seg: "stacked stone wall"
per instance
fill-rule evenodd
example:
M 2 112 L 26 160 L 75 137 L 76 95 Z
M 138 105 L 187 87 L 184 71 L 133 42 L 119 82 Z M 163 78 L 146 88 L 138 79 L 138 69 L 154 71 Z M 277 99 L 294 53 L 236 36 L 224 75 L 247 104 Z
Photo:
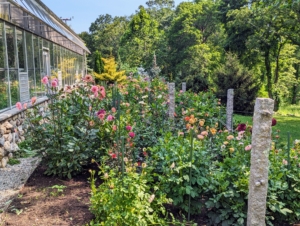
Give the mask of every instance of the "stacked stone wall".
M 20 110 L 14 109 L 0 113 L 0 168 L 5 168 L 9 159 L 12 158 L 19 149 L 18 144 L 25 140 L 26 127 L 24 123 L 26 115 L 26 111 L 31 107 L 25 110 Z M 40 108 L 40 111 L 42 111 L 47 103 L 47 98 L 42 98 L 37 103 Z

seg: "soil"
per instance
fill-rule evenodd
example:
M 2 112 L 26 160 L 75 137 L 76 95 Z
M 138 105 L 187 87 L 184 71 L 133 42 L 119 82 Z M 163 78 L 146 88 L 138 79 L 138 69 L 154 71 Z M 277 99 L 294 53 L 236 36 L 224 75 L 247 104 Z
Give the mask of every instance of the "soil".
M 7 211 L 4 215 L 0 226 L 53 226 L 64 225 L 81 226 L 90 222 L 94 216 L 89 210 L 90 186 L 88 182 L 89 175 L 88 168 L 81 174 L 69 180 L 44 175 L 45 167 L 40 164 L 28 180 L 26 184 L 16 199 L 11 204 Z M 59 185 L 63 192 L 58 192 L 56 188 L 50 188 Z
M 33 173 L 18 196 L 14 200 L 11 204 L 6 213 L 3 214 L 2 223 L 0 220 L 0 226 L 72 226 L 83 226 L 88 224 L 94 217 L 92 213 L 89 210 L 90 200 L 90 185 L 88 181 L 90 174 L 88 170 L 95 167 L 87 167 L 81 174 L 76 176 L 69 180 L 45 175 L 44 173 L 46 169 L 41 163 Z M 199 216 L 192 219 L 200 226 L 205 225 L 203 216 Z M 175 217 L 180 219 L 178 212 L 176 210 L 169 207 L 173 213 Z M 62 192 L 58 192 L 56 188 L 51 188 L 54 186 L 65 186 L 62 190 Z
M 2 222 L 0 218 L 0 226 L 82 226 L 87 225 L 94 218 L 93 214 L 89 211 L 90 199 L 90 185 L 88 181 L 90 175 L 89 168 L 96 169 L 95 166 L 88 166 L 81 174 L 76 176 L 71 179 L 63 179 L 55 177 L 47 176 L 44 173 L 46 169 L 41 163 L 33 173 L 20 193 L 11 204 L 6 213 L 2 215 Z M 199 226 L 205 226 L 205 210 L 201 215 L 193 216 L 191 220 Z M 181 219 L 179 212 L 171 206 L 167 206 L 167 209 L 172 212 L 177 219 Z M 52 186 L 59 186 L 63 190 L 60 192 Z

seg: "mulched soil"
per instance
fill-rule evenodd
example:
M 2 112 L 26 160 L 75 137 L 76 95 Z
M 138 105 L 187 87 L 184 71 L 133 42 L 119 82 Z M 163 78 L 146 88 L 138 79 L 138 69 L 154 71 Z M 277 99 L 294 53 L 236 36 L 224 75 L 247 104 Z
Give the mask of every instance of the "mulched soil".
M 4 222 L 0 222 L 0 226 L 54 226 L 63 225 L 82 226 L 90 222 L 94 216 L 90 213 L 89 209 L 90 187 L 88 181 L 89 173 L 87 168 L 82 174 L 78 175 L 70 180 L 57 178 L 44 175 L 45 168 L 41 164 L 34 172 L 29 179 L 19 195 L 12 203 L 3 217 Z M 58 193 L 56 189 L 52 189 L 51 186 L 60 185 L 66 186 L 62 193 Z
M 6 213 L 4 214 L 2 223 L 0 221 L 0 226 L 57 226 L 61 225 L 66 226 L 82 226 L 86 225 L 94 218 L 93 214 L 89 211 L 90 185 L 88 181 L 90 174 L 88 171 L 90 168 L 95 169 L 95 166 L 90 166 L 85 169 L 82 174 L 76 176 L 69 180 L 45 175 L 44 174 L 46 168 L 42 164 L 37 167 L 18 196 L 11 204 Z M 192 219 L 200 226 L 205 225 L 204 216 L 198 216 Z M 56 193 L 57 189 L 50 188 L 56 185 L 61 185 L 66 186 L 61 193 Z M 172 211 L 174 216 L 180 219 L 180 215 L 176 210 L 169 206 L 168 209 Z
M 87 171 L 91 168 L 96 169 L 96 165 L 87 167 L 81 174 L 76 176 L 71 179 L 63 179 L 44 175 L 45 168 L 42 163 L 41 165 L 37 167 L 18 196 L 11 204 L 6 213 L 2 215 L 2 223 L 0 219 L 0 226 L 73 226 L 82 226 L 87 225 L 94 218 L 93 214 L 89 211 L 90 199 L 90 184 L 87 182 L 91 174 Z M 193 216 L 192 219 L 198 226 L 205 226 L 205 210 L 203 213 L 197 216 Z M 181 219 L 181 214 L 173 206 L 166 206 L 168 210 L 172 212 L 177 219 Z M 51 187 L 55 186 L 60 185 L 66 186 L 61 193 Z

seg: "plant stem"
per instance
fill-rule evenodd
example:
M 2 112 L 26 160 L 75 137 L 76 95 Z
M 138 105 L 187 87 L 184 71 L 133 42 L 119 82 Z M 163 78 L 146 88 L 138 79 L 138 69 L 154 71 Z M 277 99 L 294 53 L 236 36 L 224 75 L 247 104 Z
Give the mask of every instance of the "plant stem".
M 122 137 L 122 148 L 121 146 L 122 154 L 122 159 L 121 157 L 122 161 L 122 180 L 123 182 L 124 172 L 124 137 Z
M 190 160 L 189 158 L 190 163 L 189 178 L 189 185 L 191 189 L 191 183 L 192 171 L 192 167 L 193 151 L 193 131 L 194 130 L 190 129 Z M 191 194 L 189 194 L 188 210 L 188 221 L 190 221 L 190 214 L 191 198 Z

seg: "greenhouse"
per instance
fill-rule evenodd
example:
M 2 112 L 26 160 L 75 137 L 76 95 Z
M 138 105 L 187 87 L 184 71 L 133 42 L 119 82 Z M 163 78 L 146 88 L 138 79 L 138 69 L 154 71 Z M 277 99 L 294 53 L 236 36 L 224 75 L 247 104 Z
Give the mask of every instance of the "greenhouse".
M 58 85 L 61 87 L 75 83 L 76 79 L 81 78 L 85 73 L 85 56 L 89 51 L 83 42 L 73 30 L 67 25 L 46 6 L 39 0 L 0 0 L 0 98 L 0 113 L 13 108 L 17 102 L 26 102 L 35 96 L 40 97 L 45 96 L 46 90 L 45 86 L 41 82 L 41 78 L 45 75 L 58 78 Z

